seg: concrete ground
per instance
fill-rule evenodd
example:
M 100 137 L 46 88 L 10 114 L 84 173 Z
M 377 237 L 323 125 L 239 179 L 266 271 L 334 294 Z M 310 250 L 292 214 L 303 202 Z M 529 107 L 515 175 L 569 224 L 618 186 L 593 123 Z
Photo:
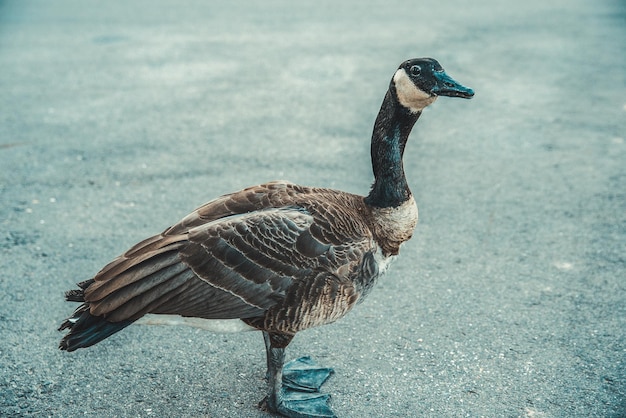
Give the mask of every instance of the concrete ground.
M 63 294 L 134 243 L 166 228 L 208 199 L 274 178 L 366 194 L 372 180 L 368 146 L 373 122 L 393 72 L 403 59 L 428 55 L 437 58 L 453 77 L 477 91 L 472 101 L 441 98 L 417 123 L 405 156 L 405 169 L 420 209 L 420 224 L 401 256 L 365 302 L 337 324 L 300 333 L 288 350 L 288 358 L 308 354 L 337 371 L 323 390 L 333 393 L 332 404 L 339 417 L 624 417 L 626 409 L 626 3 L 618 0 L 528 0 L 520 2 L 442 0 L 367 2 L 265 2 L 143 1 L 0 1 L 0 416 L 117 417 L 263 417 L 256 405 L 265 392 L 263 340 L 258 333 L 219 335 L 199 330 L 133 326 L 92 348 L 72 353 L 59 352 L 57 326 L 76 306 L 63 301 Z

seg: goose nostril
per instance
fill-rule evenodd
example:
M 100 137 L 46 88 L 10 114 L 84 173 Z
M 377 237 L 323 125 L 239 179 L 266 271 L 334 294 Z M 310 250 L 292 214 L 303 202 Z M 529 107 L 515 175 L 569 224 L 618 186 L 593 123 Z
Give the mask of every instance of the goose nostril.
M 454 87 L 454 84 L 449 82 L 445 82 L 444 84 L 448 87 Z

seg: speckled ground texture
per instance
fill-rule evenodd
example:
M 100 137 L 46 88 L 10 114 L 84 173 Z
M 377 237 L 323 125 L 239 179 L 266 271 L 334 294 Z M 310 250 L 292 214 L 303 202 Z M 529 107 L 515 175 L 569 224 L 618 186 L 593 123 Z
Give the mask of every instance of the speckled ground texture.
M 417 232 L 368 299 L 339 323 L 299 334 L 288 350 L 288 359 L 307 354 L 337 371 L 323 389 L 333 394 L 332 405 L 339 417 L 624 417 L 626 413 L 626 5 L 623 1 L 544 0 L 467 2 L 462 0 L 318 2 L 297 6 L 288 1 L 108 1 L 0 1 L 0 416 L 117 417 L 267 417 L 255 406 L 264 394 L 264 347 L 259 333 L 219 335 L 195 329 L 133 326 L 89 349 L 73 353 L 59 352 L 57 326 L 76 306 L 63 301 L 63 292 L 89 277 L 135 242 L 161 231 L 210 198 L 269 180 L 281 179 L 366 194 L 372 180 L 368 149 L 372 125 L 392 74 L 403 59 L 422 56 L 436 57 L 455 79 L 477 90 L 473 101 L 443 98 L 428 109 L 415 127 L 405 155 L 405 169 L 421 212 Z

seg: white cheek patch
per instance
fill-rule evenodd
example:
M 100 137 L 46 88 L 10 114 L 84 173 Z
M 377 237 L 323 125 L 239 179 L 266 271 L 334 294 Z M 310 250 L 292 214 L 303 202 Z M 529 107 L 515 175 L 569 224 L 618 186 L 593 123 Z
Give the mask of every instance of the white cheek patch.
M 393 79 L 396 89 L 398 100 L 403 106 L 409 109 L 414 113 L 420 112 L 426 107 L 431 104 L 436 100 L 437 96 L 433 96 L 417 88 L 406 72 L 406 70 L 401 68 L 394 75 Z

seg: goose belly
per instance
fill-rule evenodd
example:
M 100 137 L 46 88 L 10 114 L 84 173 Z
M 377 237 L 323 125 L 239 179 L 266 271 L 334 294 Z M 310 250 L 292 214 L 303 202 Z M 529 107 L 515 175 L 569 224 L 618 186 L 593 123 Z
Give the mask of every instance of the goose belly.
M 376 265 L 377 269 L 377 277 L 384 275 L 392 262 L 396 259 L 397 255 L 384 255 L 382 249 L 378 248 L 376 252 L 373 255 L 373 260 Z
M 381 248 L 377 248 L 375 252 L 368 253 L 364 260 L 360 274 L 354 281 L 354 283 L 360 295 L 357 303 L 361 303 L 371 290 L 377 281 L 379 277 L 385 274 L 390 264 L 397 257 L 394 255 L 385 255 Z

